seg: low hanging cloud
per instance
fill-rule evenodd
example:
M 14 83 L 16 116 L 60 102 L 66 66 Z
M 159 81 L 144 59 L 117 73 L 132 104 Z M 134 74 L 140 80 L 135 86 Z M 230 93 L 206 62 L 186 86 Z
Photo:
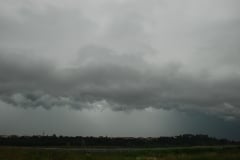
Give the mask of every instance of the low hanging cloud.
M 201 73 L 193 75 L 185 71 L 183 64 L 170 63 L 160 68 L 156 65 L 152 65 L 144 59 L 145 55 L 133 54 L 117 54 L 112 50 L 106 48 L 95 46 L 86 46 L 80 50 L 79 57 L 73 62 L 71 67 L 59 68 L 55 63 L 50 63 L 36 57 L 21 54 L 21 56 L 14 54 L 0 54 L 1 73 L 4 73 L 0 80 L 1 84 L 1 100 L 14 106 L 28 108 L 43 107 L 47 109 L 54 107 L 71 107 L 77 109 L 100 109 L 109 108 L 116 111 L 124 111 L 136 109 L 146 109 L 150 107 L 168 109 L 175 109 L 183 111 L 194 111 L 214 114 L 229 120 L 239 118 L 240 114 L 239 102 L 239 89 L 240 85 L 239 83 L 240 77 L 223 77 L 217 81 L 213 75 L 205 75 Z
M 240 119 L 240 97 L 239 48 L 240 34 L 239 29 L 240 25 L 239 2 L 234 0 L 226 1 L 218 0 L 193 2 L 186 0 L 182 2 L 175 1 L 135 0 L 130 1 L 118 0 L 114 1 L 104 0 L 100 2 L 86 1 L 49 1 L 23 1 L 19 3 L 12 3 L 18 1 L 0 1 L 0 100 L 17 107 L 30 108 L 42 107 L 48 109 L 55 107 L 71 107 L 77 109 L 100 109 L 109 108 L 115 111 L 127 111 L 135 109 L 147 110 L 151 108 L 174 109 L 184 111 L 201 112 L 218 116 L 227 120 Z

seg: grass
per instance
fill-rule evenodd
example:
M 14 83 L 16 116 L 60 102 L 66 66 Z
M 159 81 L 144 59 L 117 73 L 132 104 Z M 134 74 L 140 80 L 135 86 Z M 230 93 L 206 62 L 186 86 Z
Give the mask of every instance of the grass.
M 0 160 L 240 160 L 240 147 L 201 147 L 179 148 L 174 148 L 154 149 L 132 150 L 123 150 L 113 151 L 115 150 L 100 152 L 94 152 L 90 150 L 88 151 L 77 150 L 57 149 L 50 149 L 28 148 L 6 147 L 0 147 Z

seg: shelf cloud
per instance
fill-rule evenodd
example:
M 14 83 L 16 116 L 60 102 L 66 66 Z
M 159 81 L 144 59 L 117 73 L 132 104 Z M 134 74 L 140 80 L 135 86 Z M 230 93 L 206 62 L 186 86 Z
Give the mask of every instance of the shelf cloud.
M 24 1 L 16 3 L 12 1 L 0 1 L 0 100 L 16 107 L 31 108 L 42 107 L 48 109 L 55 107 L 71 107 L 75 109 L 101 109 L 109 108 L 115 111 L 146 110 L 151 108 L 182 111 L 187 112 L 198 112 L 210 114 L 229 120 L 240 119 L 240 113 L 240 44 L 240 15 L 239 2 L 235 0 L 190 1 L 186 0 L 179 2 L 173 0 L 169 1 L 117 0 L 104 0 L 100 2 L 86 1 Z

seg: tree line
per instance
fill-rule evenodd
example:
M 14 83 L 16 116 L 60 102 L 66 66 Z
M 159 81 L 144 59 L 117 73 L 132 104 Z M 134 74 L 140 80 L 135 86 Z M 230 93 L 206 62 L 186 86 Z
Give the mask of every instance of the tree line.
M 223 145 L 240 145 L 240 142 L 236 141 L 233 141 L 225 139 L 219 139 L 205 135 L 199 134 L 197 135 L 187 134 L 171 137 L 150 137 L 146 138 L 138 137 L 101 137 L 103 136 L 97 137 L 87 137 L 77 136 L 73 137 L 65 136 L 56 136 L 55 134 L 50 136 L 46 135 L 46 136 L 35 135 L 31 136 L 18 136 L 14 135 L 8 136 L 0 136 L 0 146 L 15 146 L 38 147 L 57 147 L 77 147 L 81 148 L 90 147 L 165 147 L 188 146 L 200 146 Z

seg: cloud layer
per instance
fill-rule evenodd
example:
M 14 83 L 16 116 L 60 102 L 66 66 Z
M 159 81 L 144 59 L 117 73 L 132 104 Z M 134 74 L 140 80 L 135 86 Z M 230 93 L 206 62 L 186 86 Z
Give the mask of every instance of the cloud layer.
M 233 0 L 227 1 L 193 1 L 185 0 L 181 2 L 173 1 L 129 1 L 119 0 L 113 1 L 105 0 L 100 2 L 86 1 L 33 1 L 24 1 L 20 3 L 13 3 L 16 1 L 1 1 L 0 22 L 0 99 L 6 103 L 26 108 L 31 107 L 43 107 L 49 109 L 53 107 L 68 106 L 78 109 L 84 108 L 89 109 L 95 108 L 99 109 L 110 108 L 116 111 L 124 111 L 136 109 L 160 108 L 209 113 L 230 120 L 240 118 L 240 77 L 239 66 L 240 56 L 239 52 L 240 30 L 239 2 Z

